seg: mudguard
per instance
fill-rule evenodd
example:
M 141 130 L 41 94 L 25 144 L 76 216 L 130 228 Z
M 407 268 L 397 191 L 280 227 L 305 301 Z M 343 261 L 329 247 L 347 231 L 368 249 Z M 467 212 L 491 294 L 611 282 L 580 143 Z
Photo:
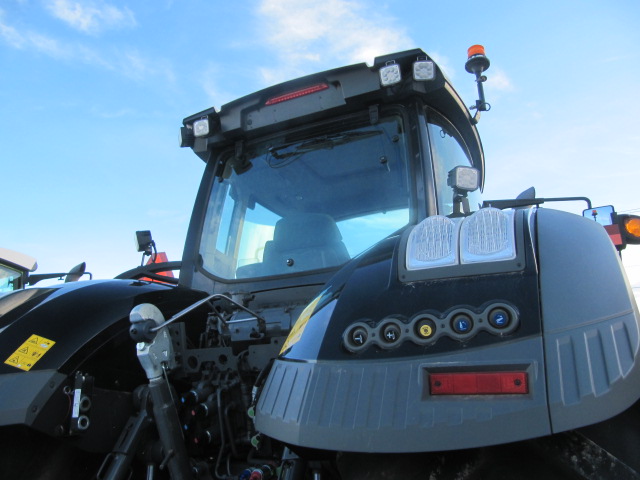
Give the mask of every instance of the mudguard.
M 0 426 L 23 424 L 52 435 L 56 427 L 65 421 L 59 416 L 68 414 L 69 395 L 61 395 L 62 387 L 73 388 L 73 374 L 80 369 L 93 367 L 108 370 L 111 362 L 118 363 L 121 372 L 129 369 L 134 377 L 140 367 L 135 359 L 135 349 L 132 340 L 128 338 L 129 312 L 136 305 L 147 302 L 159 305 L 167 315 L 171 315 L 204 296 L 203 292 L 153 283 L 128 280 L 108 280 L 72 283 L 52 287 L 22 290 L 0 297 L 0 422 Z M 97 383 L 98 389 L 127 390 L 115 373 L 109 385 Z M 128 358 L 113 358 L 128 350 L 132 353 L 131 364 Z M 123 345 L 121 350 L 115 349 L 116 345 Z

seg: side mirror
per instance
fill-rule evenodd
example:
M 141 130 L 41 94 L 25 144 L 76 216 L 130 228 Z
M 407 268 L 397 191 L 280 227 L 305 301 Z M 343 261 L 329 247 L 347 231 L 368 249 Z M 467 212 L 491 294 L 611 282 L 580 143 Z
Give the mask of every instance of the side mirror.
M 626 248 L 627 244 L 640 244 L 640 216 L 624 214 L 617 214 L 612 206 L 603 206 L 583 210 L 583 216 L 594 220 L 603 226 L 609 235 L 616 248 L 620 251 Z
M 613 206 L 609 205 L 607 206 L 603 206 L 587 209 L 582 212 L 582 215 L 587 218 L 591 219 L 599 223 L 604 226 L 612 225 L 614 222 L 613 217 L 615 213 Z

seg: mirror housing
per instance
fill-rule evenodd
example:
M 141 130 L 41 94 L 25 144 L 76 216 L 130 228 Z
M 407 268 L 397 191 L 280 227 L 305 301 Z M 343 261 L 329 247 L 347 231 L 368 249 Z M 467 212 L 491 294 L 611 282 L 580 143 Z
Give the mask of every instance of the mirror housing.
M 590 208 L 583 210 L 582 215 L 586 218 L 594 220 L 604 226 L 612 225 L 614 222 L 615 209 L 610 205 Z
M 640 216 L 624 214 L 617 214 L 613 206 L 610 205 L 590 208 L 583 211 L 583 216 L 594 220 L 603 226 L 609 235 L 616 248 L 620 251 L 626 248 L 627 244 L 640 244 Z

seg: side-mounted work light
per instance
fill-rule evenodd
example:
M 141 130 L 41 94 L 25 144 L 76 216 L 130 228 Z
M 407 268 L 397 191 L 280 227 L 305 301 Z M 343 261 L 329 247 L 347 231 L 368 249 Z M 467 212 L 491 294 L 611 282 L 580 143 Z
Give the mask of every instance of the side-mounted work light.
M 469 192 L 477 190 L 480 185 L 480 175 L 478 170 L 472 167 L 456 166 L 448 173 L 448 185 L 452 187 L 456 190 L 459 190 Z
M 210 131 L 209 121 L 207 117 L 196 120 L 193 124 L 193 132 L 195 137 L 203 137 L 209 135 Z

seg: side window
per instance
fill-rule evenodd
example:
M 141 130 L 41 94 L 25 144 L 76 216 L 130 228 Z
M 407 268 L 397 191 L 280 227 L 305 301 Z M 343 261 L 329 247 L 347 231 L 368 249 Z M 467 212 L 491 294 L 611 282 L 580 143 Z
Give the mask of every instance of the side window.
M 261 205 L 256 203 L 254 209 L 247 209 L 243 229 L 242 236 L 239 247 L 238 260 L 238 267 L 263 262 L 264 258 L 264 251 L 268 241 L 273 240 L 275 225 L 280 217 L 267 209 Z
M 438 213 L 442 215 L 449 215 L 453 213 L 453 202 L 454 194 L 453 190 L 447 183 L 449 173 L 455 166 L 472 166 L 469 156 L 462 140 L 456 129 L 444 118 L 431 110 L 428 114 L 428 130 L 433 161 L 433 167 L 437 193 Z M 476 211 L 482 203 L 480 191 L 476 190 L 467 194 L 471 211 Z
M 21 282 L 22 272 L 8 266 L 0 264 L 0 292 L 7 292 L 15 290 L 21 288 Z
M 275 224 L 281 218 L 257 202 L 247 191 L 234 183 L 237 178 L 235 174 L 231 178 L 215 185 L 210 199 L 204 224 L 200 250 L 205 268 L 215 274 L 224 278 L 236 278 L 240 268 L 257 264 L 263 262 L 265 247 L 273 239 Z M 241 276 L 255 275 L 257 267 L 243 269 Z M 260 270 L 260 274 L 266 274 Z

